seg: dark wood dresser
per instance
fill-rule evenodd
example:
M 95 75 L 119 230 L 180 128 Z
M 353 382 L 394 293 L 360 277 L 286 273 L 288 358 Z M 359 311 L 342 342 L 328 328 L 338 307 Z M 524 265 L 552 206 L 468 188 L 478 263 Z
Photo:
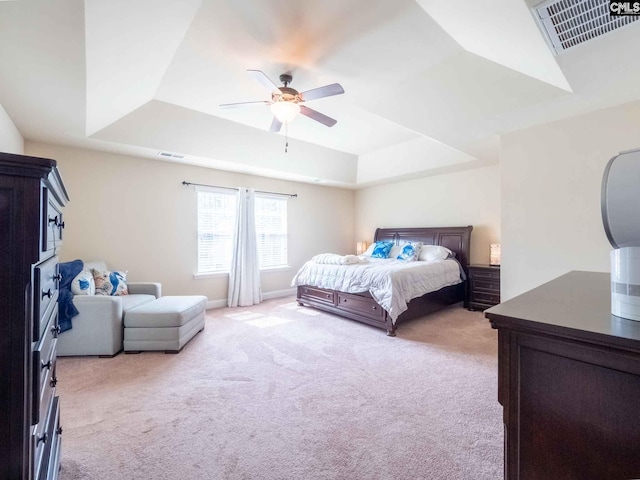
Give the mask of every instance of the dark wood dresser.
M 468 283 L 468 292 L 469 296 L 468 305 L 469 310 L 484 310 L 500 303 L 500 266 L 484 265 L 473 264 L 468 267 L 469 274 Z
M 498 400 L 502 404 L 505 429 L 505 478 L 523 480 L 545 479 L 608 480 L 624 480 L 640 478 L 640 322 L 615 317 L 610 314 L 610 277 L 609 273 L 572 272 L 485 311 L 493 327 L 498 329 Z
M 59 332 L 58 321 L 58 254 L 64 229 L 63 208 L 68 198 L 54 160 L 0 153 L 0 478 L 35 480 L 58 478 L 61 438 L 61 430 L 59 424 L 59 400 L 56 394 L 56 339 Z

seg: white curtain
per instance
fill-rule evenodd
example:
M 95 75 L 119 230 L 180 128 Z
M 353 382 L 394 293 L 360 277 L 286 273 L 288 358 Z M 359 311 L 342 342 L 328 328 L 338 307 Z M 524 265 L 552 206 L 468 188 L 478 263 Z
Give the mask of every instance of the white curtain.
M 238 204 L 236 216 L 236 223 L 233 241 L 233 251 L 229 279 L 228 302 L 229 307 L 253 305 L 262 302 L 255 221 L 255 193 L 253 189 L 240 188 L 238 192 Z

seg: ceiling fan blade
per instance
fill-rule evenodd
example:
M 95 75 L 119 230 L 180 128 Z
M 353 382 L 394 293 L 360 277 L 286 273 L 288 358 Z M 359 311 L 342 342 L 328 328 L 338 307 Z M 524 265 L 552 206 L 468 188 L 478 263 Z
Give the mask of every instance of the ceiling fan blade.
M 282 121 L 281 123 L 274 115 L 271 125 L 271 126 L 269 131 L 273 133 L 278 133 L 281 129 L 282 125 Z
M 303 105 L 300 105 L 300 113 L 329 127 L 334 126 L 338 121 L 321 113 L 315 110 L 309 108 Z
M 255 104 L 268 104 L 271 102 L 267 101 L 251 101 L 247 102 L 241 102 L 225 104 L 220 104 L 219 107 L 224 108 L 234 108 L 240 106 Z
M 247 72 L 250 76 L 256 80 L 266 89 L 271 93 L 276 93 L 282 96 L 282 92 L 277 85 L 268 78 L 264 72 L 257 70 L 247 70 Z
M 312 100 L 325 97 L 342 94 L 344 93 L 343 87 L 337 83 L 332 84 L 306 91 L 301 93 L 302 98 L 306 101 Z

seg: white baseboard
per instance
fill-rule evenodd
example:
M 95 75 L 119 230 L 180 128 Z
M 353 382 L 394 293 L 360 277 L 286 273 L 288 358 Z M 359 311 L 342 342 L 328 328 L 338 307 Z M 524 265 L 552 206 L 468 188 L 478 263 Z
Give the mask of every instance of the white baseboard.
M 222 299 L 220 300 L 211 300 L 207 302 L 206 310 L 217 308 L 223 308 L 227 306 L 227 301 L 226 299 Z
M 296 288 L 292 288 L 288 289 L 268 292 L 264 292 L 262 296 L 263 300 L 267 300 L 289 296 L 296 294 Z M 227 307 L 228 304 L 227 299 L 220 299 L 216 300 L 212 300 L 208 301 L 206 309 L 222 308 Z
M 268 292 L 263 293 L 263 300 L 267 300 L 271 299 L 285 297 L 287 296 L 296 295 L 297 288 L 292 288 L 288 289 Z

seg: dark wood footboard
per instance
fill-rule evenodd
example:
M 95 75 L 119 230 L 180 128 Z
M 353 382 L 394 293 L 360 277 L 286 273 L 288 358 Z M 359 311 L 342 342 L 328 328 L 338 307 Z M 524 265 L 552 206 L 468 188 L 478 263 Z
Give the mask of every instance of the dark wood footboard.
M 387 311 L 376 302 L 368 292 L 356 293 L 349 293 L 309 286 L 297 286 L 297 303 L 302 306 L 309 306 L 332 313 L 385 330 L 389 336 L 395 336 L 395 330 L 399 323 L 432 313 L 452 304 L 464 301 L 465 297 L 465 285 L 462 283 L 439 290 L 411 300 L 408 305 L 408 309 L 400 315 L 394 324 Z
M 388 335 L 395 335 L 395 327 L 388 314 L 369 294 L 353 294 L 326 289 L 308 286 L 297 286 L 297 300 L 299 305 L 313 306 L 313 307 L 386 330 Z

